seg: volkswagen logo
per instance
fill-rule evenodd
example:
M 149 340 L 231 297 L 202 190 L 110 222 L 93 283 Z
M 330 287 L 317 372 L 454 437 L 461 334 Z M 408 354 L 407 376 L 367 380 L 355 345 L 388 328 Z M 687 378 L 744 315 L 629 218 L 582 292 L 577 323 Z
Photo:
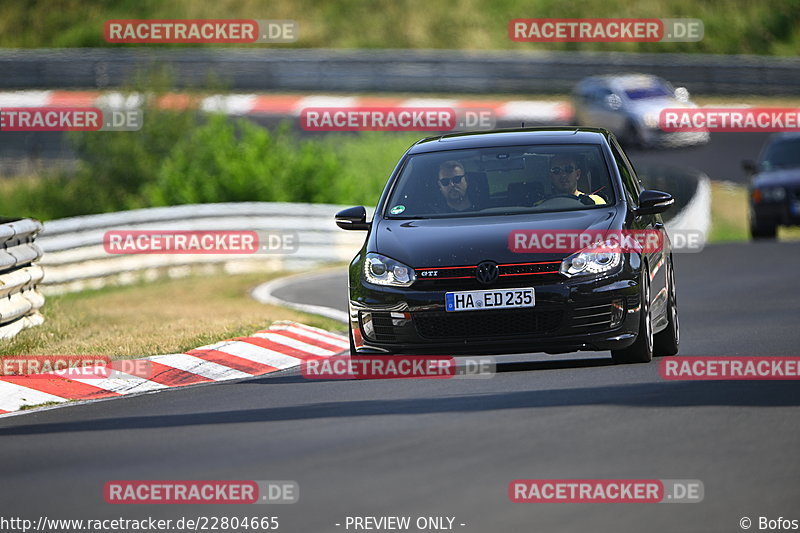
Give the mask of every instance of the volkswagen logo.
M 499 275 L 498 266 L 494 261 L 483 261 L 477 265 L 476 272 L 476 279 L 483 284 L 489 284 L 493 283 L 497 280 Z

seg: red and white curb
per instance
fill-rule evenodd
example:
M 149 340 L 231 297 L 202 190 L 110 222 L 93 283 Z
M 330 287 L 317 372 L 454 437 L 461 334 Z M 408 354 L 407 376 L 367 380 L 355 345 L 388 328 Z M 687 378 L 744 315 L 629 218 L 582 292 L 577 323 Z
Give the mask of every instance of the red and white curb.
M 64 370 L 34 376 L 0 376 L 0 417 L 19 410 L 23 407 L 55 402 L 82 401 L 120 397 L 131 394 L 154 392 L 175 387 L 253 377 L 299 366 L 303 361 L 329 357 L 349 351 L 349 342 L 346 337 L 317 328 L 293 322 L 277 322 L 268 329 L 251 335 L 200 347 L 185 353 L 162 355 L 145 358 L 153 372 L 148 379 L 115 371 L 115 377 L 95 377 L 63 378 Z
M 407 107 L 411 108 L 428 107 L 444 107 L 456 109 L 489 109 L 494 111 L 496 120 L 525 121 L 544 123 L 561 123 L 571 120 L 573 111 L 570 104 L 564 101 L 407 98 L 389 97 L 275 94 L 241 94 L 213 95 L 194 100 L 191 95 L 176 93 L 164 95 L 159 101 L 160 108 L 182 109 L 194 102 L 202 111 L 223 113 L 229 115 L 270 115 L 298 117 L 303 109 L 313 107 Z M 140 98 L 136 95 L 128 95 L 116 92 L 45 90 L 41 91 L 14 91 L 0 92 L 0 109 L 7 107 L 94 107 L 118 109 L 132 109 L 140 106 Z

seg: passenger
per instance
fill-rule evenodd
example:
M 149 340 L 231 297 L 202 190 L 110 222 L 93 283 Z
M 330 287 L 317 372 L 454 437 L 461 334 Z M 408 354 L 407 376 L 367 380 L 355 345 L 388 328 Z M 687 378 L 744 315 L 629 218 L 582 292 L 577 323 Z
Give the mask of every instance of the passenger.
M 601 196 L 593 194 L 587 194 L 578 190 L 577 185 L 581 175 L 581 169 L 575 158 L 565 155 L 557 155 L 551 160 L 550 169 L 550 177 L 552 188 L 552 196 L 557 195 L 571 195 L 575 196 L 583 203 L 587 205 L 604 205 L 606 202 Z

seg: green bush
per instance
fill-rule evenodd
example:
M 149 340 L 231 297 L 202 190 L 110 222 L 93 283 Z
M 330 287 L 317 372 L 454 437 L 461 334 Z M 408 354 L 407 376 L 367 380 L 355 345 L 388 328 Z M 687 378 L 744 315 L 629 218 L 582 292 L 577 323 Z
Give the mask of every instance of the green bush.
M 331 193 L 331 185 L 342 172 L 340 161 L 330 149 L 324 149 L 315 141 L 296 139 L 285 125 L 272 132 L 243 119 L 232 121 L 222 115 L 212 115 L 206 123 L 198 127 L 177 143 L 161 163 L 155 180 L 144 187 L 144 198 L 148 205 L 168 205 L 192 203 L 257 201 L 328 202 L 336 200 Z

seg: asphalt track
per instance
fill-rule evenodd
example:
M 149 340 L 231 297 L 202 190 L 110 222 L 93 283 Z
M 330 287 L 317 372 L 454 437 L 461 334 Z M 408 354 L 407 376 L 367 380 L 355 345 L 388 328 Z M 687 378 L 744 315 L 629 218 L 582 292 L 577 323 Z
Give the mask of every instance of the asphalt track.
M 67 518 L 251 516 L 278 515 L 283 532 L 341 531 L 346 516 L 455 516 L 456 530 L 482 532 L 548 531 L 681 532 L 739 531 L 740 517 L 799 518 L 800 482 L 800 387 L 797 382 L 664 382 L 655 364 L 611 366 L 605 353 L 556 356 L 532 355 L 501 358 L 497 376 L 482 380 L 307 381 L 294 371 L 233 383 L 193 387 L 0 419 L 0 455 L 1 459 L 0 516 Z M 797 355 L 800 315 L 795 285 L 800 249 L 795 242 L 708 246 L 702 253 L 675 256 L 683 337 L 681 355 Z M 293 505 L 223 506 L 122 506 L 103 503 L 102 484 L 115 479 L 225 479 L 296 480 L 300 487 L 300 502 Z M 705 485 L 705 501 L 693 504 L 513 504 L 507 498 L 508 483 L 519 478 L 700 479 Z M 344 274 L 333 272 L 330 278 L 285 287 L 279 297 L 344 308 Z

